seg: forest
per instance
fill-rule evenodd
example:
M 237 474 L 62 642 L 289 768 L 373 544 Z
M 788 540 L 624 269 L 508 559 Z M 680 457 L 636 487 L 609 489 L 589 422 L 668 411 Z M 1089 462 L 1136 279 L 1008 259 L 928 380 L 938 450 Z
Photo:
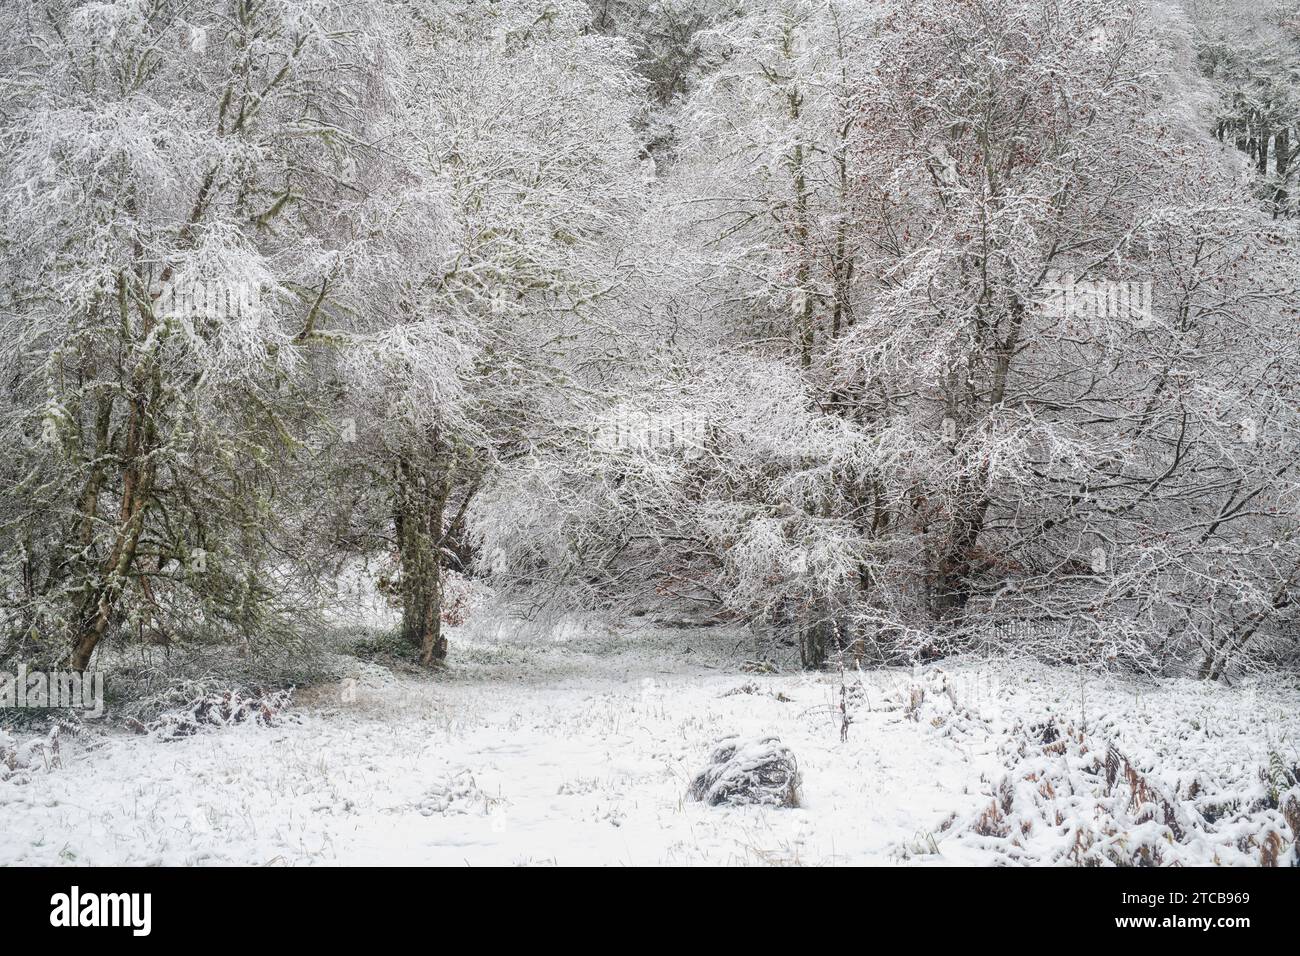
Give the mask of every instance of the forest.
M 0 840 L 0 863 L 463 861 L 445 833 L 478 827 L 484 862 L 629 862 L 1300 863 L 1300 2 L 1278 0 L 4 0 L 0 14 L 0 668 L 0 801 L 20 819 Z M 136 767 L 183 831 L 125 851 L 110 835 L 135 796 L 119 768 Z M 53 676 L 34 710 L 17 702 L 31 672 L 103 683 L 103 721 L 55 707 Z M 102 794 L 91 820 L 41 797 L 80 785 Z M 347 846 L 336 819 L 360 812 L 375 833 Z M 234 790 L 207 793 L 213 746 Z M 297 801 L 308 817 L 253 826 Z

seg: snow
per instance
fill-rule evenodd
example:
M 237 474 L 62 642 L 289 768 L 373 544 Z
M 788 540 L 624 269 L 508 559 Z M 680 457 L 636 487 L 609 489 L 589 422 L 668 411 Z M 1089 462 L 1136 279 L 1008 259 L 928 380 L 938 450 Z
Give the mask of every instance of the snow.
M 105 727 L 62 736 L 58 765 L 11 774 L 0 782 L 0 864 L 448 864 L 970 864 L 1054 861 L 1042 840 L 1015 856 L 970 832 L 1004 774 L 1017 726 L 1055 716 L 1113 741 L 1155 784 L 1175 792 L 1196 777 L 1206 792 L 1250 789 L 1272 750 L 1295 762 L 1300 728 L 1294 682 L 1231 687 L 1187 680 L 1140 684 L 1021 662 L 941 661 L 922 670 L 848 671 L 845 695 L 853 721 L 842 743 L 839 673 L 745 673 L 740 666 L 756 652 L 748 637 L 727 630 L 609 629 L 570 622 L 544 634 L 500 626 L 454 628 L 451 666 L 437 677 L 351 660 L 349 681 L 297 691 L 295 705 L 269 727 L 251 723 L 208 729 L 171 741 Z M 776 735 L 799 761 L 801 808 L 712 807 L 687 799 L 686 790 L 718 741 L 731 734 L 757 739 Z M 1213 837 L 1185 848 L 1184 861 L 1212 862 Z

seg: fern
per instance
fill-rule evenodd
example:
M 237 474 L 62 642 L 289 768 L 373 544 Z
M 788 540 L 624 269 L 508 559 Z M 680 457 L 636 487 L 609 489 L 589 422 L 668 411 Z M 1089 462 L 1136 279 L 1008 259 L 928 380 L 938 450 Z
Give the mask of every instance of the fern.
M 1270 749 L 1266 774 L 1266 782 L 1269 788 L 1268 796 L 1270 807 L 1278 808 L 1283 795 L 1296 783 L 1296 776 L 1292 769 L 1288 768 L 1284 759 L 1278 751 Z

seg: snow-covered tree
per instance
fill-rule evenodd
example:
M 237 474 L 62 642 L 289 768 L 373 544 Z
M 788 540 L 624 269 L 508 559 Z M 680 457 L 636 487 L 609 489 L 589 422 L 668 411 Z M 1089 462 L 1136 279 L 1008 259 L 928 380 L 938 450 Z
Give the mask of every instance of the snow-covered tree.
M 1192 665 L 1208 678 L 1294 653 L 1300 551 L 1295 470 L 1296 284 L 1297 15 L 1294 0 L 1255 4 L 1112 0 L 672 0 L 650 5 L 611 0 L 17 0 L 0 10 L 1 431 L 11 451 L 0 468 L 0 597 L 5 651 L 87 663 L 106 637 L 255 641 L 304 633 L 338 568 L 358 555 L 386 554 L 406 638 L 428 665 L 448 652 L 442 625 L 446 572 L 491 575 L 509 598 L 621 610 L 700 608 L 711 620 L 773 621 L 796 637 L 806 665 L 821 666 L 837 648 L 888 662 L 960 648 L 1012 645 L 1063 660 L 1158 669 Z
M 1243 151 L 1253 172 L 1258 193 L 1274 215 L 1294 216 L 1299 207 L 1295 187 L 1300 161 L 1300 6 L 1293 0 L 1275 0 L 1271 2 L 1189 3 L 1197 31 L 1198 64 L 1217 92 L 1218 100 L 1212 119 L 1215 137 Z
M 5 296 L 3 433 L 8 447 L 2 497 L 5 627 L 9 637 L 82 670 L 103 638 L 118 630 L 238 633 L 244 640 L 274 627 L 264 611 L 293 602 L 293 564 L 268 560 L 280 513 L 295 496 L 276 487 L 275 467 L 287 453 L 281 426 L 298 411 L 282 400 L 301 364 L 299 345 L 313 334 L 323 289 L 347 258 L 333 243 L 329 224 L 356 194 L 369 89 L 384 40 L 363 6 L 329 0 L 233 0 L 227 3 L 126 0 L 94 3 L 24 0 L 0 10 L 4 110 L 0 226 Z
M 444 567 L 464 571 L 472 546 L 467 510 L 483 481 L 539 443 L 561 442 L 593 320 L 622 282 L 618 257 L 640 197 L 640 143 L 634 131 L 640 90 L 625 43 L 585 31 L 588 13 L 583 3 L 523 3 L 502 7 L 470 3 L 414 3 L 403 37 L 409 63 L 399 131 L 414 183 L 437 207 L 425 236 L 383 226 L 382 235 L 401 238 L 401 274 L 378 284 L 369 303 L 389 302 L 393 288 L 403 294 L 371 316 L 368 332 L 346 338 L 339 354 L 347 387 L 363 418 L 376 424 L 359 437 L 370 480 L 391 490 L 392 542 L 398 561 L 405 633 L 429 665 L 447 654 L 440 613 Z M 377 204 L 388 209 L 399 207 L 411 186 L 400 181 Z
M 1286 316 L 1295 261 L 1237 188 L 1236 177 L 1179 102 L 1176 33 L 1126 3 L 961 3 L 906 3 L 882 26 L 883 46 L 861 100 L 857 169 L 864 207 L 861 318 L 834 350 L 841 393 L 855 396 L 860 421 L 875 435 L 890 466 L 879 485 L 899 549 L 872 576 L 885 580 L 912 565 L 928 612 L 958 629 L 980 628 L 1004 615 L 1035 618 L 1042 646 L 1068 658 L 1160 665 L 1191 644 L 1218 648 L 1227 600 L 1258 613 L 1292 582 L 1292 558 L 1258 560 L 1255 544 L 1289 526 L 1290 455 L 1264 459 L 1255 428 L 1290 431 L 1275 372 L 1293 366 L 1294 349 L 1271 333 Z M 871 610 L 868 617 L 884 623 L 895 615 Z M 1270 505 L 1247 508 L 1243 495 Z
M 1003 638 L 1059 658 L 1160 668 L 1199 655 L 1210 674 L 1250 643 L 1265 654 L 1284 633 L 1292 586 L 1290 417 L 1282 383 L 1297 359 L 1287 334 L 1295 251 L 1252 206 L 1231 165 L 1205 132 L 1182 19 L 1116 2 L 966 4 L 918 1 L 891 5 L 758 3 L 701 42 L 725 47 L 686 105 L 680 161 L 662 171 L 656 194 L 668 202 L 670 246 L 643 341 L 661 346 L 649 419 L 708 421 L 702 454 L 686 460 L 653 446 L 565 461 L 565 473 L 584 477 L 535 528 L 533 554 L 577 540 L 590 585 L 689 580 L 726 612 L 792 621 L 810 665 L 836 644 L 871 643 L 882 659 Z M 519 500 L 556 490 L 541 470 Z M 665 327 L 664 313 L 690 317 Z

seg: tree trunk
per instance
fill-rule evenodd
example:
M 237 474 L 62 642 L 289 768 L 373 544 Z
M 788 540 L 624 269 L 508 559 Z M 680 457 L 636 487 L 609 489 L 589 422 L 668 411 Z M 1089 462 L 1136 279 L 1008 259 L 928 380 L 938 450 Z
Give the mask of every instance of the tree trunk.
M 1274 151 L 1276 176 L 1278 184 L 1273 198 L 1275 204 L 1274 215 L 1275 219 L 1281 213 L 1287 201 L 1288 195 L 1286 184 L 1288 180 L 1288 172 L 1291 158 L 1290 129 L 1284 125 L 1277 131 Z
M 77 626 L 69 662 L 72 671 L 83 672 L 88 665 L 95 649 L 119 616 L 118 605 L 131 572 L 152 496 L 155 468 L 150 455 L 156 445 L 156 426 L 143 398 L 138 398 L 132 404 L 124 456 L 127 463 L 123 473 L 123 486 L 118 528 L 113 544 L 99 574 L 100 580 L 86 591 L 78 606 L 76 616 Z M 152 385 L 152 401 L 156 402 L 160 391 L 160 380 L 155 373 Z
M 981 535 L 990 500 L 982 497 L 976 504 L 970 514 L 960 520 L 949 546 L 939 555 L 937 571 L 938 586 L 934 595 L 933 609 L 938 620 L 948 620 L 959 617 L 964 613 L 971 594 L 969 579 L 973 569 L 974 550 Z
M 445 660 L 448 647 L 441 625 L 444 519 L 454 466 L 450 449 L 435 431 L 433 457 L 426 463 L 409 454 L 399 462 L 398 479 L 397 541 L 401 568 L 403 610 L 402 631 L 404 638 L 419 649 L 421 665 L 433 666 Z
M 805 670 L 818 670 L 825 666 L 828 656 L 828 649 L 827 630 L 825 622 L 817 621 L 808 621 L 800 633 L 800 640 L 799 644 L 801 663 Z
M 807 616 L 800 631 L 799 641 L 800 655 L 802 667 L 807 670 L 818 670 L 824 667 L 829 659 L 831 651 L 837 649 L 835 639 L 835 622 L 829 600 L 821 600 L 814 603 Z

